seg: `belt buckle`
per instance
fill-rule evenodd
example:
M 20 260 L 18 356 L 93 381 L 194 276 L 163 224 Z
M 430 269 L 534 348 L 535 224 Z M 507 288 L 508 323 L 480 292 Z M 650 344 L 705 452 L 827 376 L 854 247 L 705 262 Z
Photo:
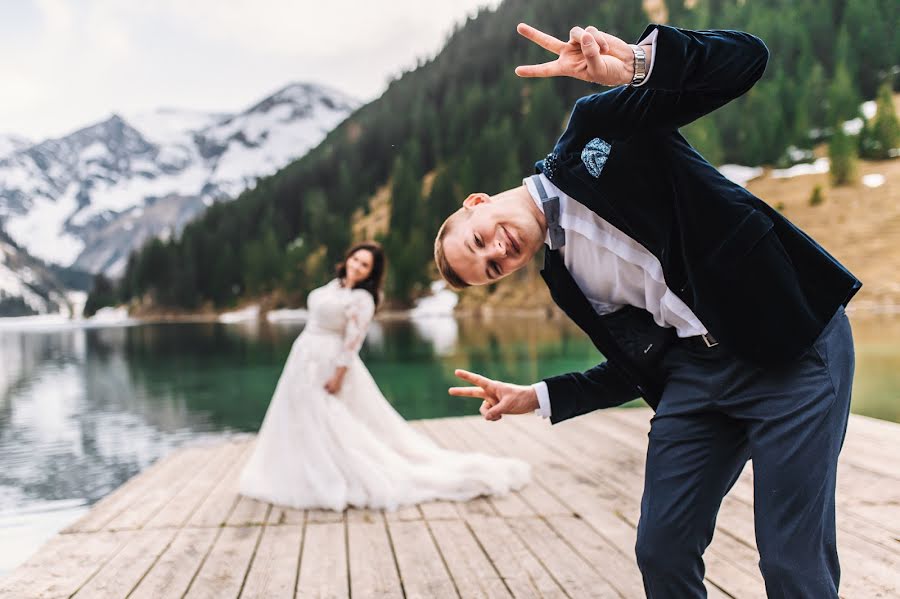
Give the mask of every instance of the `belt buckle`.
M 720 344 L 712 336 L 708 334 L 702 334 L 701 337 L 707 348 L 711 348 L 715 347 Z

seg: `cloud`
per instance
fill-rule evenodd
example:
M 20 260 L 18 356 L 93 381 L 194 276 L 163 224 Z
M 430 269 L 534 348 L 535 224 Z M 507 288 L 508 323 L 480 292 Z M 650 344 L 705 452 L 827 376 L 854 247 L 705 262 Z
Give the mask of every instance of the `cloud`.
M 238 110 L 290 81 L 312 81 L 326 84 L 368 101 L 383 90 L 389 78 L 414 65 L 418 57 L 435 54 L 454 25 L 483 5 L 496 6 L 500 0 L 456 0 L 452 2 L 419 0 L 317 2 L 290 0 L 155 0 L 151 2 L 123 2 L 116 0 L 34 0 L 30 8 L 39 16 L 30 35 L 8 35 L 0 24 L 0 81 L 4 82 L 4 100 L 0 105 L 0 129 L 34 138 L 61 135 L 116 111 L 128 113 L 167 105 L 204 110 Z M 22 27 L 17 23 L 8 25 L 11 30 Z

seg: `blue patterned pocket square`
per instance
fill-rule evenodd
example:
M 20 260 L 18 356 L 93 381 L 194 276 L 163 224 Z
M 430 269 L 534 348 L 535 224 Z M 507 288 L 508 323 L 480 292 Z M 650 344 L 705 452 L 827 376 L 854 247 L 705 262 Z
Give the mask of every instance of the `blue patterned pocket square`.
M 581 154 L 581 159 L 588 171 L 593 177 L 598 178 L 610 154 L 611 146 L 609 143 L 599 138 L 595 138 L 586 144 Z

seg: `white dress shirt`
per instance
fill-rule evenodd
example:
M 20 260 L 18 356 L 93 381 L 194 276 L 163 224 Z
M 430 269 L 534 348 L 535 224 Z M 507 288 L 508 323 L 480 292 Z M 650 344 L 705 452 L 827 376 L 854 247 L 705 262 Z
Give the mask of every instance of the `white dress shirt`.
M 571 276 L 598 315 L 608 314 L 628 305 L 647 310 L 659 326 L 675 328 L 678 337 L 688 337 L 705 334 L 709 332 L 687 305 L 667 287 L 659 260 L 636 241 L 563 192 L 541 173 L 540 178 L 548 197 L 559 197 L 560 216 L 559 223 L 565 233 L 565 245 L 560 248 L 552 247 L 548 232 L 545 242 L 552 250 L 558 250 Z M 533 385 L 539 400 L 539 414 L 547 418 L 551 415 L 549 395 L 546 383 L 542 381 Z M 523 181 L 538 208 L 543 212 L 540 196 L 531 178 Z

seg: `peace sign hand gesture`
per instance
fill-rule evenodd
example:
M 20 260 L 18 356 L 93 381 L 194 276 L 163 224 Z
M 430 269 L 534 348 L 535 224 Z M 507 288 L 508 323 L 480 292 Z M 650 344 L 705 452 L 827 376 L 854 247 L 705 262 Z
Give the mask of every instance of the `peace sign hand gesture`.
M 454 375 L 476 386 L 472 387 L 451 387 L 448 391 L 450 395 L 465 397 L 476 397 L 484 400 L 480 408 L 480 412 L 486 420 L 492 421 L 499 420 L 503 414 L 523 414 L 532 412 L 540 407 L 536 392 L 531 386 L 514 385 L 509 383 L 493 380 L 465 370 L 457 369 Z
M 569 40 L 565 42 L 521 22 L 517 27 L 518 33 L 549 51 L 559 55 L 556 60 L 536 65 L 518 66 L 515 71 L 519 77 L 543 77 L 566 76 L 589 82 L 610 86 L 631 83 L 634 72 L 634 53 L 627 43 L 616 37 L 593 28 L 572 27 Z

